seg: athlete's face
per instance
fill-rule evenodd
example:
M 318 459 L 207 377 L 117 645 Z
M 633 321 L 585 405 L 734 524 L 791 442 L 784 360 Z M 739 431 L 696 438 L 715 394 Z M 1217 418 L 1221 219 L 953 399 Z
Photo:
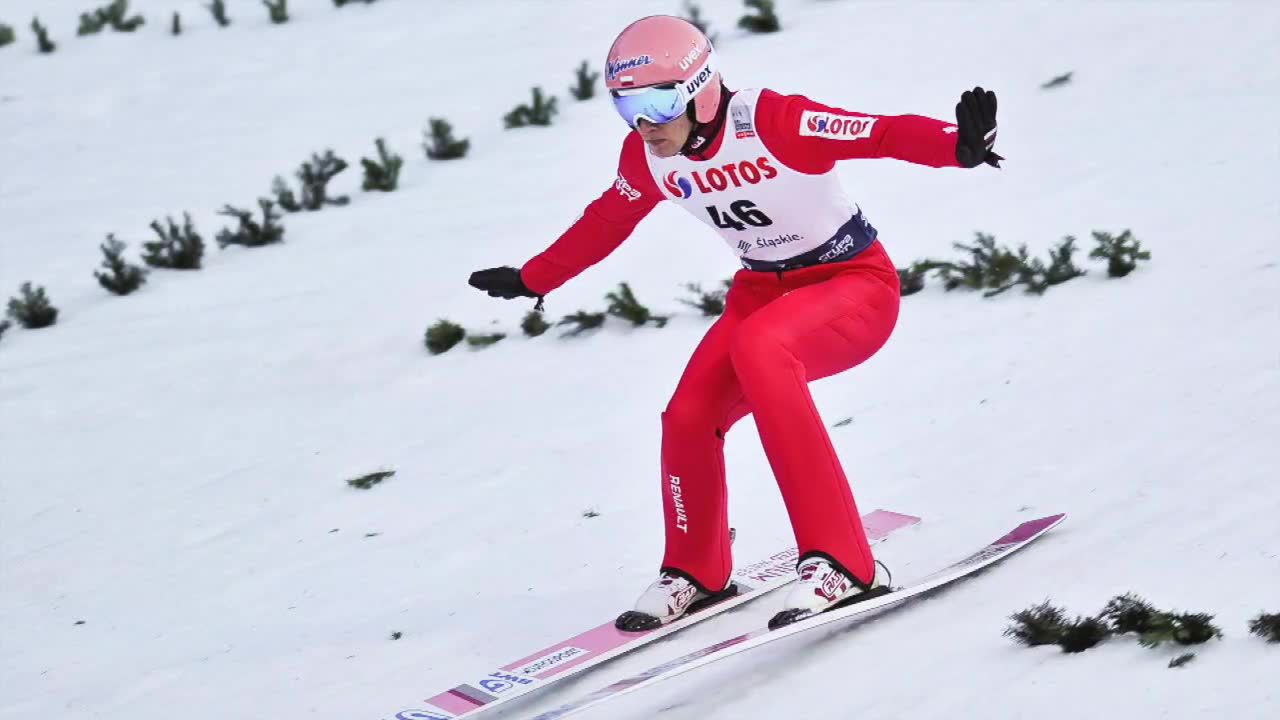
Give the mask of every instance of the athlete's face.
M 639 120 L 636 127 L 652 154 L 662 158 L 671 157 L 677 154 L 684 145 L 692 129 L 692 122 L 687 115 L 683 115 L 668 123 L 659 125 L 643 119 Z

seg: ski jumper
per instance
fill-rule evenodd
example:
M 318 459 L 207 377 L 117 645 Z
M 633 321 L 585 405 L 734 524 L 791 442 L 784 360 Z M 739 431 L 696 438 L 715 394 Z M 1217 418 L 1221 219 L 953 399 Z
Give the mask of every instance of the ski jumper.
M 847 479 L 806 385 L 867 361 L 887 340 L 897 321 L 900 295 L 898 273 L 860 209 L 843 193 L 833 169 L 838 159 L 890 157 L 933 167 L 957 167 L 955 125 L 923 116 L 875 116 L 822 105 L 802 96 L 784 96 L 766 89 L 737 91 L 728 102 L 728 115 L 717 137 L 695 156 L 651 157 L 638 133 L 630 132 L 624 141 L 616 180 L 555 243 L 520 268 L 525 286 L 542 296 L 613 252 L 660 200 L 673 201 L 716 230 L 744 266 L 733 278 L 723 315 L 713 324 L 693 354 L 662 416 L 661 472 L 666 538 L 663 570 L 683 575 L 709 593 L 724 588 L 732 570 L 723 448 L 725 434 L 743 415 L 752 414 L 790 517 L 801 558 L 822 555 L 864 585 L 874 576 L 874 562 Z

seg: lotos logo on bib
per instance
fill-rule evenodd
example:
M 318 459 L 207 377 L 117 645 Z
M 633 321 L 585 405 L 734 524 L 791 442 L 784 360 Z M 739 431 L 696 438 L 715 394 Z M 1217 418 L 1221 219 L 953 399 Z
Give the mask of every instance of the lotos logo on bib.
M 821 137 L 840 140 L 855 140 L 869 138 L 877 118 L 869 117 L 850 117 L 821 112 L 803 111 L 800 121 L 799 134 L 803 136 Z
M 708 194 L 726 190 L 730 187 L 741 188 L 744 184 L 753 185 L 777 177 L 779 171 L 771 165 L 767 157 L 762 156 L 753 161 L 744 161 L 706 169 L 690 173 L 693 183 L 673 171 L 665 176 L 664 185 L 670 194 L 677 199 L 688 199 L 693 193 L 693 188 L 704 194 Z
M 664 181 L 664 187 L 672 196 L 680 199 L 689 198 L 693 192 L 692 186 L 688 179 L 680 176 L 674 170 L 665 176 Z

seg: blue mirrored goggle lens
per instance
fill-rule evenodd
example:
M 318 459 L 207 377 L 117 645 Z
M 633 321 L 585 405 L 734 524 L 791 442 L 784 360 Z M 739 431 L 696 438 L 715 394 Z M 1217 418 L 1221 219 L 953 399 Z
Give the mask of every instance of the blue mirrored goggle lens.
M 665 124 L 678 118 L 686 111 L 679 89 L 651 87 L 633 94 L 629 91 L 622 91 L 623 95 L 611 94 L 616 110 L 629 126 L 634 127 L 639 119 L 644 119 L 657 124 Z

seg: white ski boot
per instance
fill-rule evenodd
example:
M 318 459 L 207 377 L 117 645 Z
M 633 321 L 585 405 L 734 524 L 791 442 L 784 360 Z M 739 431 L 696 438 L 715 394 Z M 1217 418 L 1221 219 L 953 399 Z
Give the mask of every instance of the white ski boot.
M 799 579 L 788 593 L 784 602 L 784 609 L 775 615 L 769 622 L 770 629 L 775 629 L 815 615 L 838 606 L 850 604 L 886 594 L 891 591 L 891 577 L 886 567 L 877 561 L 875 565 L 875 575 L 870 585 L 865 587 L 821 557 L 816 556 L 804 559 L 797 568 Z
M 649 586 L 636 602 L 635 609 L 621 614 L 614 623 L 619 630 L 633 632 L 653 630 L 714 603 L 737 594 L 738 588 L 733 582 L 723 591 L 713 594 L 706 593 L 683 576 L 663 572 L 655 582 Z

